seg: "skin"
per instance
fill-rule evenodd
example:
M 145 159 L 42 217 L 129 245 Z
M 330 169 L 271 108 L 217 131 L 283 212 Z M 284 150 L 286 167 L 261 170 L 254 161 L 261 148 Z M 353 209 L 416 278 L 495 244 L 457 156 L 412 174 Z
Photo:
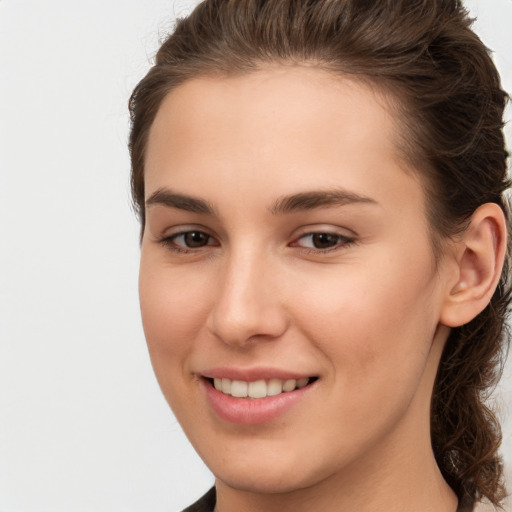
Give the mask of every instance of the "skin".
M 150 132 L 146 163 L 147 218 L 141 253 L 140 294 L 142 316 L 151 358 L 161 389 L 192 444 L 216 476 L 219 511 L 355 510 L 364 511 L 456 511 L 457 499 L 439 473 L 430 447 L 429 406 L 437 366 L 449 331 L 447 298 L 460 284 L 461 274 L 472 280 L 471 269 L 461 273 L 462 251 L 449 244 L 438 262 L 434 260 L 425 211 L 425 197 L 420 181 L 398 156 L 396 126 L 385 98 L 369 87 L 310 68 L 282 67 L 231 78 L 197 78 L 173 90 L 162 103 Z M 239 425 L 221 419 L 211 408 L 204 391 L 204 371 L 219 366 L 243 369 L 264 366 L 319 377 L 300 402 L 276 418 L 258 425 Z M 350 201 L 282 212 L 282 197 L 306 193 L 349 192 Z M 200 199 L 212 212 L 189 211 L 190 200 L 179 205 L 162 199 L 170 193 Z M 188 248 L 182 232 L 204 232 L 203 245 Z M 311 233 L 332 233 L 330 249 L 316 248 Z

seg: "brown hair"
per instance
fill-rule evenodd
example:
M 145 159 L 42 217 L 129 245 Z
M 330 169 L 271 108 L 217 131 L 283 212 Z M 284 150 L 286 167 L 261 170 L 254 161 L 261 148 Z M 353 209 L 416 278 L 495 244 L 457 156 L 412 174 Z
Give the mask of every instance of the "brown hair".
M 503 193 L 508 187 L 502 118 L 507 95 L 501 89 L 499 76 L 486 48 L 470 28 L 471 20 L 458 0 L 208 0 L 201 3 L 189 17 L 178 21 L 175 29 L 158 51 L 155 64 L 135 89 L 129 102 L 132 125 L 129 144 L 132 162 L 131 182 L 134 205 L 144 227 L 144 162 L 148 133 L 160 104 L 170 90 L 187 80 L 201 76 L 248 73 L 272 63 L 313 65 L 330 72 L 358 77 L 385 91 L 391 98 L 401 133 L 400 149 L 423 179 L 428 200 L 434 252 L 439 253 L 441 240 L 462 231 L 475 210 L 484 203 L 495 202 L 507 213 Z M 505 330 L 505 320 L 510 300 L 507 261 L 498 288 L 485 310 L 468 324 L 452 330 L 440 363 L 431 405 L 431 431 L 434 454 L 444 477 L 459 496 L 484 497 L 497 506 L 505 495 L 501 462 L 497 452 L 501 438 L 499 423 L 486 404 L 487 398 L 500 376 L 508 342 Z

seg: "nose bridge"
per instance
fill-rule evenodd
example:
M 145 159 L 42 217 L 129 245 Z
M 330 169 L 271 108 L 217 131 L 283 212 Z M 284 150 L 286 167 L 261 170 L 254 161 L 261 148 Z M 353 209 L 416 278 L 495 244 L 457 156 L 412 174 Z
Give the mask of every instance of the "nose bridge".
M 243 345 L 248 341 L 257 337 L 271 339 L 279 336 L 286 328 L 286 316 L 279 299 L 279 292 L 275 266 L 268 252 L 256 249 L 249 243 L 232 249 L 226 254 L 218 280 L 218 291 L 210 314 L 209 325 L 211 331 L 225 343 L 235 345 Z

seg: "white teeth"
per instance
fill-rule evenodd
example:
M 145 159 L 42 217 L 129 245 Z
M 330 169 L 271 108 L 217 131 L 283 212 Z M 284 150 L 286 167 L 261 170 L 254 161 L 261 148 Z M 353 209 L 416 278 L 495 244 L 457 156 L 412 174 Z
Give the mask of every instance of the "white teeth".
M 289 392 L 294 390 L 296 386 L 297 382 L 295 379 L 288 379 L 290 380 L 286 380 L 283 385 L 283 391 L 285 392 Z
M 222 378 L 222 382 L 221 387 L 222 392 L 226 394 L 231 394 L 231 380 L 230 380 L 226 378 Z
M 267 387 L 267 396 L 274 396 L 279 394 L 283 392 L 283 383 L 281 380 L 277 379 L 272 379 L 268 382 Z
M 300 379 L 287 379 L 289 380 L 271 379 L 269 381 L 261 380 L 248 382 L 237 380 L 232 380 L 225 378 L 214 378 L 213 382 L 215 389 L 225 394 L 238 398 L 251 398 L 255 399 L 278 395 L 284 392 L 290 392 L 296 389 L 300 389 L 306 386 L 309 382 L 309 378 L 305 377 Z
M 238 397 L 242 398 L 248 396 L 248 383 L 243 381 L 233 380 L 231 384 L 231 395 L 234 397 Z
M 258 380 L 260 381 L 250 382 L 248 386 L 248 396 L 252 398 L 262 398 L 267 396 L 267 383 L 263 380 Z

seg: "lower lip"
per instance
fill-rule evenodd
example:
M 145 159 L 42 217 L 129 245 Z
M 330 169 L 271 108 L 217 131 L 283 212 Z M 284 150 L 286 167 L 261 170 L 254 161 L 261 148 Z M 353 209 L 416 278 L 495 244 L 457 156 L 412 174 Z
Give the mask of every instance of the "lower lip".
M 228 422 L 244 425 L 254 425 L 268 422 L 280 416 L 299 403 L 314 384 L 314 383 L 308 385 L 303 388 L 273 396 L 256 399 L 238 398 L 227 395 L 215 389 L 208 381 L 204 380 L 203 383 L 207 399 L 211 407 L 218 417 Z

